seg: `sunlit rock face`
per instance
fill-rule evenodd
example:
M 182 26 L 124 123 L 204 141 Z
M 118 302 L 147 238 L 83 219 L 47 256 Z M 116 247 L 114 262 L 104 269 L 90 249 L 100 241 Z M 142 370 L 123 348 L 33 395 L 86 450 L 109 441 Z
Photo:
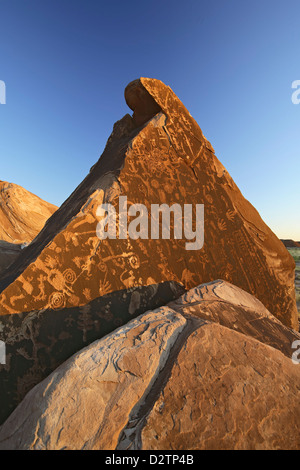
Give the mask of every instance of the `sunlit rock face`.
M 171 89 L 158 80 L 141 77 L 126 87 L 125 98 L 133 113 L 133 117 L 127 115 L 116 124 L 102 156 L 79 186 L 49 220 L 44 228 L 1 279 L 0 314 L 9 314 L 44 309 L 57 309 L 81 306 L 100 296 L 122 289 L 168 281 L 176 281 L 189 289 L 199 284 L 221 278 L 227 280 L 258 298 L 268 310 L 288 326 L 298 329 L 294 287 L 294 262 L 282 243 L 266 225 L 251 204 L 244 198 L 226 170 L 216 157 L 213 148 L 203 135 L 198 125 Z M 153 204 L 204 205 L 204 246 L 200 249 L 187 251 L 185 238 L 172 238 L 173 222 L 171 218 L 171 239 L 99 239 L 96 232 L 99 219 L 97 212 L 99 205 L 109 202 L 116 208 L 118 225 L 119 196 L 126 196 L 129 204 L 143 204 L 147 209 L 149 228 L 151 224 L 151 208 Z
M 0 428 L 0 449 L 76 449 L 136 450 L 237 449 L 300 449 L 300 410 L 299 405 L 300 383 L 300 367 L 291 361 L 291 345 L 300 335 L 282 324 L 255 298 L 244 291 L 224 281 L 217 281 L 198 286 L 166 305 L 141 315 L 75 354 L 29 392 L 21 403 Z

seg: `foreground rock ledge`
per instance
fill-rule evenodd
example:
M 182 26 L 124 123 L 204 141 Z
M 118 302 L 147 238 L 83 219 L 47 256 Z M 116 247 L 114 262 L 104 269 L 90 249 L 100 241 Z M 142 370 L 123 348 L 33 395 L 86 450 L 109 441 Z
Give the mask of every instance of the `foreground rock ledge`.
M 300 366 L 293 364 L 287 350 L 288 343 L 300 337 L 277 321 L 259 301 L 240 289 L 221 280 L 210 284 L 197 287 L 168 305 L 144 314 L 74 355 L 46 379 L 30 391 L 22 402 L 0 429 L 0 449 L 176 449 L 300 449 Z M 263 334 L 268 331 L 267 341 L 272 342 L 274 347 L 263 343 Z M 238 321 L 243 311 L 243 322 Z

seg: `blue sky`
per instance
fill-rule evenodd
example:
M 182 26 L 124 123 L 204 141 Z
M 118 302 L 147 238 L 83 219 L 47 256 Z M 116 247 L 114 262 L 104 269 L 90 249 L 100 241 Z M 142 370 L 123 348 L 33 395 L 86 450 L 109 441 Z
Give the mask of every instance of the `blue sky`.
M 300 239 L 299 183 L 300 173 L 300 106 L 292 103 L 292 82 L 300 79 L 299 56 L 300 32 L 300 0 L 273 1 L 215 0 L 158 1 L 44 0 L 0 0 L 0 79 L 6 82 L 6 105 L 0 105 L 0 179 L 16 183 L 54 204 L 60 205 L 78 185 L 101 154 L 114 123 L 129 111 L 122 95 L 128 82 L 141 76 L 157 78 L 169 85 L 184 103 L 214 146 L 216 154 L 232 176 L 244 195 L 257 209 L 265 221 L 280 238 Z

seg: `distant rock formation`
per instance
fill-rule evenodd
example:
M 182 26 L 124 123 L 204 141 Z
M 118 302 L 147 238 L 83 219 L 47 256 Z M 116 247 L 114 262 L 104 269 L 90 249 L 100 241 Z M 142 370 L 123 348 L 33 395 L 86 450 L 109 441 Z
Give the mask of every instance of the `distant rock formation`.
M 294 261 L 282 243 L 266 225 L 251 204 L 244 198 L 226 170 L 216 157 L 212 147 L 195 121 L 171 89 L 158 80 L 142 78 L 126 86 L 125 99 L 134 112 L 133 117 L 126 115 L 117 123 L 101 157 L 84 180 L 59 209 L 55 212 L 35 239 L 1 277 L 0 315 L 5 315 L 44 309 L 58 309 L 83 306 L 94 299 L 113 292 L 138 286 L 173 281 L 183 284 L 186 289 L 220 278 L 225 279 L 257 297 L 267 309 L 286 325 L 298 330 L 294 282 Z M 196 251 L 185 250 L 185 239 L 114 239 L 99 240 L 96 233 L 98 205 L 109 202 L 118 210 L 118 199 L 120 195 L 126 196 L 131 204 L 143 203 L 151 214 L 151 204 L 204 204 L 205 208 L 205 239 L 203 249 Z
M 217 281 L 194 288 L 169 304 L 153 311 L 149 311 L 74 355 L 28 393 L 23 401 L 0 428 L 0 449 L 47 449 L 51 450 L 66 449 L 146 450 L 227 449 L 300 449 L 300 367 L 291 361 L 292 341 L 300 339 L 300 335 L 286 327 L 266 310 L 259 300 L 227 282 Z
M 284 239 L 280 240 L 282 241 L 285 246 L 285 247 L 290 248 L 297 247 L 295 248 L 300 248 L 300 242 L 297 242 L 293 240 L 289 239 Z
M 57 207 L 43 200 L 37 196 L 18 185 L 11 183 L 0 181 L 0 239 L 8 242 L 21 244 L 31 242 L 43 227 L 46 221 L 57 209 Z

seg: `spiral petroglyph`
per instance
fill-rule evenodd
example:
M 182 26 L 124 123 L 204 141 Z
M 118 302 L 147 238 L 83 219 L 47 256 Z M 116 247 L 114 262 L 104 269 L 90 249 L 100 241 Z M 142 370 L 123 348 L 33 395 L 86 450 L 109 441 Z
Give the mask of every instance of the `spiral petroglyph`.
M 76 278 L 76 274 L 75 273 L 72 269 L 69 268 L 65 270 L 63 274 L 65 281 L 71 284 L 75 282 Z
M 49 299 L 49 303 L 52 309 L 60 309 L 65 307 L 66 301 L 64 293 L 58 292 L 54 292 L 50 295 Z

